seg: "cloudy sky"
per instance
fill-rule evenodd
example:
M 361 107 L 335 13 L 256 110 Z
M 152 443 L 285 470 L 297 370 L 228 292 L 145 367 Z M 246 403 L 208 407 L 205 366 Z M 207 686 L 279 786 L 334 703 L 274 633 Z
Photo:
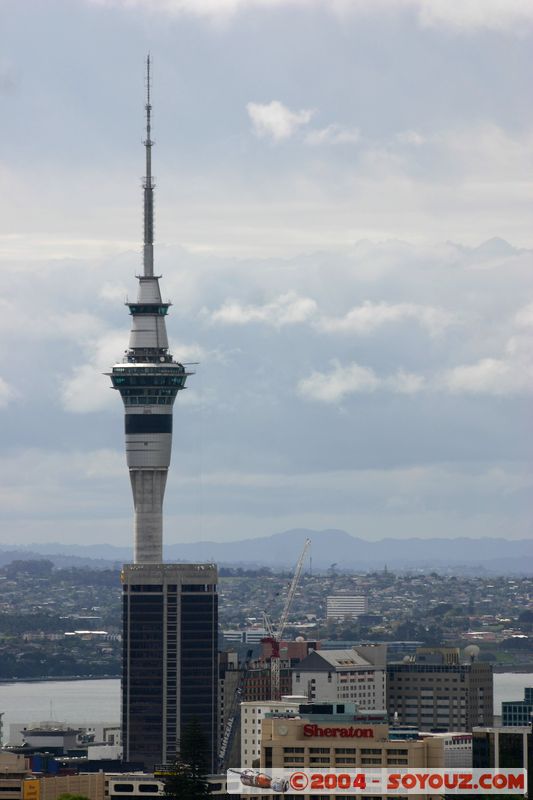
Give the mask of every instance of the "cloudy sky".
M 164 294 L 174 302 L 167 326 L 176 358 L 201 362 L 175 405 L 173 461 L 166 497 L 166 541 L 225 540 L 270 534 L 294 527 L 341 528 L 364 538 L 497 535 L 515 539 L 531 535 L 533 348 L 533 113 L 530 98 L 533 45 L 533 4 L 528 0 L 95 0 L 0 0 L 0 181 L 0 254 L 3 290 L 0 298 L 1 542 L 131 542 L 132 501 L 123 452 L 122 405 L 103 373 L 120 357 L 127 343 L 129 320 L 123 299 L 135 296 L 140 263 L 144 56 L 153 53 L 157 260 Z

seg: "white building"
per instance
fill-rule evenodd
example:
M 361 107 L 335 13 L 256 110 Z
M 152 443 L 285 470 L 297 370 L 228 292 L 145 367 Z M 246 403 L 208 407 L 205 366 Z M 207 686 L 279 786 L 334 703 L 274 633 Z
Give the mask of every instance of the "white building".
M 386 645 L 370 645 L 349 650 L 321 650 L 312 652 L 293 669 L 292 678 L 293 693 L 305 694 L 310 702 L 354 703 L 362 710 L 382 710 L 386 708 Z
M 268 632 L 263 628 L 258 628 L 254 627 L 241 630 L 229 629 L 223 631 L 223 636 L 227 642 L 233 642 L 255 644 L 260 643 L 263 638 L 268 637 Z
M 326 611 L 326 619 L 336 619 L 355 618 L 368 612 L 368 602 L 366 596 L 359 596 L 340 595 L 336 596 L 327 596 Z
M 252 767 L 254 761 L 260 759 L 261 747 L 261 727 L 262 721 L 266 713 L 293 713 L 298 716 L 299 705 L 307 701 L 306 696 L 297 696 L 283 697 L 281 701 L 246 701 L 241 703 L 241 758 L 240 767 Z
M 443 766 L 451 768 L 472 768 L 473 763 L 472 746 L 472 733 L 459 731 L 459 732 L 425 733 L 427 732 L 419 733 L 422 738 L 442 741 L 443 760 L 444 760 Z

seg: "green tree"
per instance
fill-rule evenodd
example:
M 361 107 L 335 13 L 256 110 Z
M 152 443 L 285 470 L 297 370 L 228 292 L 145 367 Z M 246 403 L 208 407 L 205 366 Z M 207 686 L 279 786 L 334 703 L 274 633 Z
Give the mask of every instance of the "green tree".
M 57 800 L 90 800 L 87 796 L 79 794 L 67 793 L 63 793 L 58 796 Z
M 164 778 L 164 791 L 167 798 L 174 800 L 202 800 L 210 795 L 210 790 L 206 779 L 209 761 L 208 752 L 209 747 L 207 738 L 201 726 L 197 720 L 193 720 L 182 729 L 178 753 L 175 761 Z

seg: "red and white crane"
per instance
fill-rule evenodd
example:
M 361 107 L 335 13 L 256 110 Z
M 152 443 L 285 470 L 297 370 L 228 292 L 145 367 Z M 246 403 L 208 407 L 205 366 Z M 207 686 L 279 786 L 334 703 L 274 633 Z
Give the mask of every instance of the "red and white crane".
M 263 613 L 264 624 L 268 634 L 262 641 L 271 645 L 271 700 L 281 700 L 281 678 L 280 655 L 280 645 L 285 627 L 287 623 L 292 603 L 297 590 L 305 558 L 311 543 L 311 539 L 306 539 L 300 556 L 295 569 L 282 613 L 276 628 L 267 614 Z

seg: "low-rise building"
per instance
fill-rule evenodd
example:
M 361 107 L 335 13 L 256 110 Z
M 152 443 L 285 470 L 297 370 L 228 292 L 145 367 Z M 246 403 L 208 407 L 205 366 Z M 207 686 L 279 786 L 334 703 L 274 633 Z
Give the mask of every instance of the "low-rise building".
M 27 778 L 23 784 L 23 800 L 55 800 L 63 794 L 70 794 L 81 795 L 92 800 L 104 800 L 106 796 L 106 781 L 103 771 L 93 773 L 82 773 L 74 775 L 64 775 L 36 777 Z
M 372 646 L 368 645 L 345 650 L 323 650 L 312 652 L 293 669 L 292 688 L 294 694 L 305 694 L 311 702 L 343 702 L 354 703 L 360 708 L 372 710 L 386 710 L 386 645 Z
M 29 759 L 22 755 L 0 751 L 0 795 L 3 800 L 22 800 L 23 794 L 23 785 L 25 778 L 31 774 L 30 769 Z
M 429 733 L 426 732 L 418 734 L 427 741 L 430 754 L 433 748 L 437 751 L 439 763 L 443 758 L 443 766 L 447 768 L 471 768 L 473 763 L 472 746 L 472 733 L 463 732 Z M 433 766 L 433 764 L 428 764 L 428 766 Z
M 261 746 L 262 724 L 263 720 L 267 714 L 287 714 L 291 713 L 298 714 L 300 704 L 306 701 L 306 698 L 298 697 L 286 697 L 279 701 L 271 701 L 257 702 L 249 701 L 241 703 L 241 751 L 240 766 L 245 767 L 255 766 L 259 763 Z
M 389 767 L 439 768 L 444 766 L 443 742 L 425 737 L 399 739 L 390 737 L 387 716 L 380 712 L 358 713 L 354 705 L 337 703 L 329 704 L 300 704 L 297 718 L 293 712 L 265 714 L 262 725 L 260 769 L 344 769 L 350 771 Z

